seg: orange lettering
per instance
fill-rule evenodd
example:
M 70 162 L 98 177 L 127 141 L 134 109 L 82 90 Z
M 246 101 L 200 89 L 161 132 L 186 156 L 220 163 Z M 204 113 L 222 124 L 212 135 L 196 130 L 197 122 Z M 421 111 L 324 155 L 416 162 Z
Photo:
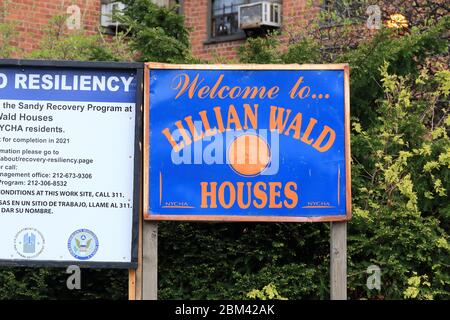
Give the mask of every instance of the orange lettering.
M 179 130 L 179 131 L 185 142 L 185 144 L 186 146 L 191 144 L 192 142 L 192 141 L 189 135 L 183 125 L 181 120 L 175 122 L 175 124 Z
M 267 195 L 265 191 L 266 191 L 266 184 L 263 182 L 257 182 L 254 187 L 254 190 L 253 190 L 255 198 L 256 198 L 261 201 L 258 203 L 256 199 L 254 201 L 253 199 L 253 204 L 255 207 L 256 208 L 261 209 L 265 207 L 267 203 Z M 263 190 L 260 189 L 262 188 Z
M 324 128 L 320 135 L 316 141 L 312 146 L 320 152 L 324 152 L 330 149 L 334 142 L 336 137 L 336 134 L 334 130 L 328 126 L 324 126 Z M 323 141 L 328 134 L 330 135 L 328 140 L 326 144 L 322 146 L 320 146 Z
M 301 141 L 307 144 L 311 144 L 314 140 L 315 139 L 308 139 L 314 127 L 317 122 L 317 120 L 311 117 L 308 125 L 301 139 Z
M 201 134 L 198 133 L 196 128 L 192 120 L 192 116 L 188 116 L 184 118 L 187 124 L 188 124 L 189 130 L 194 140 L 194 142 L 202 139 L 204 135 L 202 131 Z
M 294 132 L 293 138 L 298 139 L 300 138 L 300 132 L 302 119 L 302 115 L 301 113 L 297 113 L 297 114 L 286 131 L 284 135 L 288 136 L 291 129 L 295 131 Z
M 216 92 L 220 85 L 220 84 L 222 81 L 224 77 L 224 76 L 225 75 L 221 74 L 215 84 L 212 88 L 210 92 L 210 98 L 212 99 L 216 98 Z
M 278 93 L 280 89 L 278 86 L 273 86 L 275 87 L 270 88 L 267 94 L 267 97 L 270 99 L 276 98 L 278 95 Z
M 219 190 L 219 202 L 223 208 L 229 209 L 233 206 L 236 199 L 236 193 L 234 185 L 230 182 L 229 181 L 225 181 L 220 185 Z M 225 188 L 227 188 L 228 186 L 229 192 L 229 199 L 228 204 L 225 200 Z
M 203 99 L 207 97 L 210 90 L 210 87 L 208 86 L 205 86 L 201 87 L 198 91 L 198 97 L 201 99 Z
M 184 142 L 180 142 L 180 144 L 176 144 L 178 143 L 175 141 L 168 128 L 166 128 L 161 132 L 165 135 L 175 152 L 179 152 L 184 146 Z
M 258 126 L 257 123 L 258 116 L 257 118 L 258 113 L 258 109 L 259 105 L 258 104 L 254 104 L 254 112 L 249 104 L 244 104 L 245 120 L 245 124 L 244 129 L 249 129 L 248 122 L 249 119 L 253 128 L 253 129 L 257 129 Z
M 216 192 L 217 182 L 210 182 L 212 183 L 205 182 L 201 182 L 201 193 L 202 199 L 201 204 L 201 208 L 209 208 L 207 207 L 213 208 L 217 208 L 216 196 Z M 208 196 L 211 200 L 211 203 L 209 207 L 208 205 Z M 208 189 L 208 184 L 212 185 L 211 186 L 211 190 L 210 191 L 206 190 Z
M 278 132 L 281 134 L 283 132 L 289 118 L 291 111 L 290 109 L 287 109 L 286 113 L 286 117 L 287 118 L 283 119 L 284 108 L 273 106 L 271 106 L 270 117 L 270 130 L 272 131 L 277 129 L 278 127 Z M 278 109 L 278 114 L 277 112 Z
M 247 187 L 247 203 L 244 203 L 244 183 L 242 182 L 237 182 L 237 189 L 238 193 L 237 198 L 239 208 L 244 209 L 246 209 L 250 207 L 251 203 L 251 187 L 252 183 L 250 182 L 248 182 L 246 183 Z
M 297 189 L 297 185 L 296 183 L 291 181 L 291 182 L 286 183 L 284 190 L 285 197 L 291 201 L 290 203 L 286 200 L 284 200 L 284 206 L 289 209 L 295 208 L 297 206 L 298 200 L 298 195 L 296 191 Z
M 242 130 L 242 127 L 240 122 L 239 117 L 234 106 L 235 105 L 230 105 L 229 109 L 228 110 L 228 116 L 227 129 L 231 129 L 231 124 L 234 124 L 235 128 L 235 130 Z
M 224 86 L 220 88 L 218 92 L 218 97 L 221 99 L 225 99 L 229 95 L 224 93 L 225 90 L 228 91 L 230 90 L 230 87 L 228 86 Z
M 290 98 L 293 99 L 297 97 L 298 97 L 301 99 L 307 98 L 309 96 L 310 92 L 310 87 L 308 86 L 303 86 L 300 90 L 298 90 L 303 81 L 304 79 L 303 77 L 299 77 L 299 78 L 293 87 L 290 91 Z M 305 95 L 305 91 L 307 91 L 306 93 Z
M 217 121 L 218 127 L 218 131 L 220 132 L 224 132 L 225 130 L 223 122 L 223 119 L 221 114 L 221 110 L 219 106 L 217 107 L 215 107 L 214 110 Z
M 211 136 L 215 134 L 216 134 L 217 130 L 215 127 L 211 129 L 209 122 L 209 121 L 206 114 L 206 110 L 199 112 L 199 114 L 201 118 L 201 120 L 205 129 L 205 136 Z
M 282 206 L 282 202 L 277 202 L 277 198 L 280 197 L 280 190 L 282 186 L 281 182 L 270 182 L 269 185 L 270 197 L 269 208 L 281 208 Z
M 175 95 L 175 99 L 177 99 L 185 92 L 187 88 L 189 88 L 188 93 L 189 98 L 192 99 L 195 93 L 195 92 L 199 86 L 203 81 L 203 79 L 198 83 L 197 83 L 199 79 L 199 75 L 198 73 L 192 82 L 191 84 L 190 82 L 190 78 L 187 74 L 183 73 L 184 74 L 180 74 L 176 77 L 174 79 L 175 81 L 178 77 L 178 83 L 175 87 L 171 87 L 175 90 L 179 90 L 176 96 Z

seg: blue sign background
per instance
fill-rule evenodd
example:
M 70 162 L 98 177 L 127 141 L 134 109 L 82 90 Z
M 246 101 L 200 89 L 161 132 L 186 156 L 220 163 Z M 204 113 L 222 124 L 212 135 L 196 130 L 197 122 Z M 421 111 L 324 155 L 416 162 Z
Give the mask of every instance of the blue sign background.
M 136 99 L 136 91 L 137 85 L 136 74 L 135 70 L 129 71 L 109 69 L 102 70 L 94 69 L 58 68 L 26 67 L 22 67 L 0 66 L 0 72 L 6 75 L 8 82 L 5 88 L 0 89 L 0 99 L 22 99 L 26 96 L 26 100 L 64 101 L 97 102 L 110 102 L 135 103 Z M 29 74 L 50 75 L 54 78 L 57 75 L 66 77 L 68 86 L 73 85 L 73 80 L 74 76 L 82 76 L 113 77 L 134 77 L 127 92 L 125 92 L 122 85 L 118 91 L 99 91 L 84 90 L 31 89 L 15 88 L 15 74 L 25 74 L 28 78 Z
M 242 216 L 301 217 L 346 216 L 346 199 L 345 123 L 344 70 L 198 70 L 150 69 L 150 99 L 149 124 L 150 145 L 149 160 L 149 214 L 155 217 L 159 215 L 182 216 Z M 279 135 L 279 169 L 276 175 L 259 175 L 252 177 L 244 177 L 238 174 L 227 164 L 174 164 L 171 158 L 172 146 L 161 132 L 168 127 L 172 133 L 176 128 L 175 122 L 182 119 L 186 129 L 185 117 L 191 115 L 194 121 L 200 119 L 198 112 L 203 110 L 212 115 L 214 107 L 221 106 L 225 124 L 227 117 L 227 110 L 230 104 L 234 105 L 242 122 L 244 117 L 243 103 L 259 104 L 258 115 L 258 129 L 269 129 L 270 105 L 293 110 L 286 127 L 287 127 L 297 112 L 301 112 L 303 116 L 301 131 L 302 136 L 311 116 L 318 121 L 312 132 L 311 137 L 317 137 L 325 124 L 336 132 L 336 139 L 332 147 L 326 152 L 321 152 L 302 142 L 284 134 Z M 256 208 L 252 205 L 247 209 L 242 209 L 235 203 L 233 207 L 226 209 L 219 205 L 215 208 L 201 208 L 201 189 L 200 182 L 224 182 L 271 182 L 275 181 L 285 183 L 292 181 L 297 183 L 298 203 L 295 208 Z M 192 80 L 197 74 L 204 79 L 201 85 L 213 86 L 220 74 L 225 75 L 220 86 L 263 86 L 267 87 L 279 86 L 280 90 L 276 99 L 200 99 L 196 96 L 190 100 L 186 93 L 175 100 L 174 78 L 181 73 L 187 73 Z M 311 95 L 305 99 L 290 99 L 289 92 L 301 76 L 305 78 L 302 84 L 311 87 Z M 329 99 L 311 99 L 313 94 L 329 94 Z M 211 127 L 215 126 L 215 121 L 211 120 Z M 285 199 L 282 191 L 280 201 Z M 209 142 L 202 142 L 205 147 Z

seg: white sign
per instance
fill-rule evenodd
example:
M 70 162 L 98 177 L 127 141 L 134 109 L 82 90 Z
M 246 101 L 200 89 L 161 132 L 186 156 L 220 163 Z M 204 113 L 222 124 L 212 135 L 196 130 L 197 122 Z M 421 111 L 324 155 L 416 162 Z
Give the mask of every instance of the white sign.
M 42 262 L 115 263 L 133 263 L 132 248 L 134 213 L 135 140 L 137 73 L 136 69 L 76 69 L 0 66 L 0 262 L 16 262 L 22 264 Z

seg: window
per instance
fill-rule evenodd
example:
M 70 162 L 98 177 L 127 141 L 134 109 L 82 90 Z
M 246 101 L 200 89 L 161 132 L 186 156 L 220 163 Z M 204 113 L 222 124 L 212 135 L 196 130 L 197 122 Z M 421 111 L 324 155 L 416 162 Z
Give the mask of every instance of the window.
M 369 0 L 324 0 L 323 2 L 320 23 L 322 27 L 326 27 L 340 25 L 345 21 L 350 22 L 359 22 L 365 19 L 365 10 L 369 4 Z
M 242 33 L 238 26 L 238 6 L 242 4 L 251 3 L 247 0 L 213 0 L 211 7 L 211 38 L 234 35 Z
M 281 4 L 282 0 L 212 0 L 209 2 L 210 6 L 210 16 L 208 28 L 209 38 L 205 44 L 226 41 L 230 41 L 240 39 L 245 39 L 246 33 L 239 28 L 238 13 L 240 5 L 264 2 L 271 2 Z M 275 9 L 271 14 L 277 13 Z
M 101 26 L 105 28 L 110 31 L 115 30 L 120 26 L 120 22 L 116 20 L 116 16 L 123 12 L 125 5 L 121 2 L 117 0 L 101 0 Z

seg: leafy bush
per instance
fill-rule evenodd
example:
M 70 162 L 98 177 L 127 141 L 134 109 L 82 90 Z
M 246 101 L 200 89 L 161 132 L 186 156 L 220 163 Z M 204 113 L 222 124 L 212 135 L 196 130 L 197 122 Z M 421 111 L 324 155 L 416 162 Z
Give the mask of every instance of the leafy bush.
M 319 45 L 311 38 L 304 37 L 293 43 L 288 47 L 286 52 L 282 56 L 282 61 L 285 63 L 312 64 L 321 62 L 321 54 Z
M 131 36 L 130 40 L 130 44 L 133 49 L 140 53 L 139 58 L 140 61 L 150 61 L 180 63 L 190 59 L 190 53 L 189 48 L 190 44 L 188 31 L 184 25 L 184 17 L 176 12 L 176 7 L 169 8 L 156 6 L 151 0 L 124 0 L 123 2 L 127 5 L 123 16 L 118 16 L 117 19 L 123 22 L 129 30 Z
M 450 72 L 446 70 L 439 71 L 432 75 L 423 73 L 416 79 L 412 74 L 406 77 L 399 76 L 387 73 L 389 65 L 386 63 L 380 68 L 383 97 L 377 101 L 375 112 L 378 116 L 366 131 L 355 118 L 353 122 L 352 151 L 354 162 L 353 169 L 353 188 L 354 192 L 353 205 L 354 218 L 350 224 L 350 236 L 349 253 L 352 269 L 363 270 L 365 265 L 374 264 L 380 266 L 383 273 L 383 288 L 379 294 L 389 298 L 417 298 L 417 294 L 407 294 L 411 278 L 418 274 L 427 280 L 420 290 L 423 298 L 448 298 L 450 281 L 448 270 L 449 251 L 448 236 L 448 212 L 450 208 L 447 192 L 450 187 L 450 141 L 447 133 L 450 127 L 450 118 L 447 113 L 448 109 L 439 110 L 436 102 L 442 99 L 448 101 L 450 77 Z M 364 292 L 364 282 L 349 282 L 355 286 L 351 288 L 358 298 Z M 413 86 L 417 97 L 413 97 Z M 372 292 L 365 292 L 368 296 L 372 296 Z M 435 116 L 441 119 L 436 121 Z
M 266 37 L 248 38 L 244 45 L 238 48 L 238 57 L 242 63 L 254 63 L 258 64 L 277 63 L 282 63 L 279 53 L 278 47 L 280 43 L 278 37 L 278 33 L 271 33 Z
M 15 25 L 12 23 L 0 23 L 0 58 L 10 58 L 13 54 L 18 52 L 20 50 L 12 44 L 15 37 Z
M 329 229 L 327 224 L 289 224 L 243 223 L 226 224 L 220 223 L 209 224 L 164 222 L 160 223 L 159 246 L 159 283 L 160 289 L 159 294 L 161 299 L 248 299 L 247 294 L 253 289 L 262 288 L 271 283 L 277 288 L 281 296 L 291 299 L 302 297 L 309 298 L 328 298 L 328 254 L 329 250 L 328 235 Z
M 125 37 L 125 34 L 117 32 L 112 38 L 107 40 L 101 34 L 91 35 L 87 35 L 83 30 L 77 31 L 68 31 L 65 24 L 67 17 L 64 15 L 59 15 L 51 18 L 50 22 L 44 32 L 44 36 L 40 43 L 38 48 L 30 53 L 27 57 L 33 59 L 73 60 L 90 61 L 133 61 L 136 54 L 130 47 Z
M 424 62 L 427 57 L 444 53 L 448 51 L 448 41 L 443 37 L 444 31 L 450 27 L 450 19 L 442 19 L 439 24 L 423 33 L 417 29 L 412 29 L 410 34 L 402 36 L 396 35 L 396 31 L 386 30 L 382 30 L 374 36 L 372 40 L 362 44 L 354 50 L 350 50 L 346 53 L 336 59 L 337 62 L 346 62 L 350 64 L 351 68 L 351 92 L 352 114 L 365 124 L 373 120 L 375 115 L 373 107 L 377 99 L 383 95 L 383 89 L 380 84 L 381 80 L 381 75 L 379 69 L 384 62 L 389 62 L 389 71 L 398 75 L 418 74 L 420 65 Z

